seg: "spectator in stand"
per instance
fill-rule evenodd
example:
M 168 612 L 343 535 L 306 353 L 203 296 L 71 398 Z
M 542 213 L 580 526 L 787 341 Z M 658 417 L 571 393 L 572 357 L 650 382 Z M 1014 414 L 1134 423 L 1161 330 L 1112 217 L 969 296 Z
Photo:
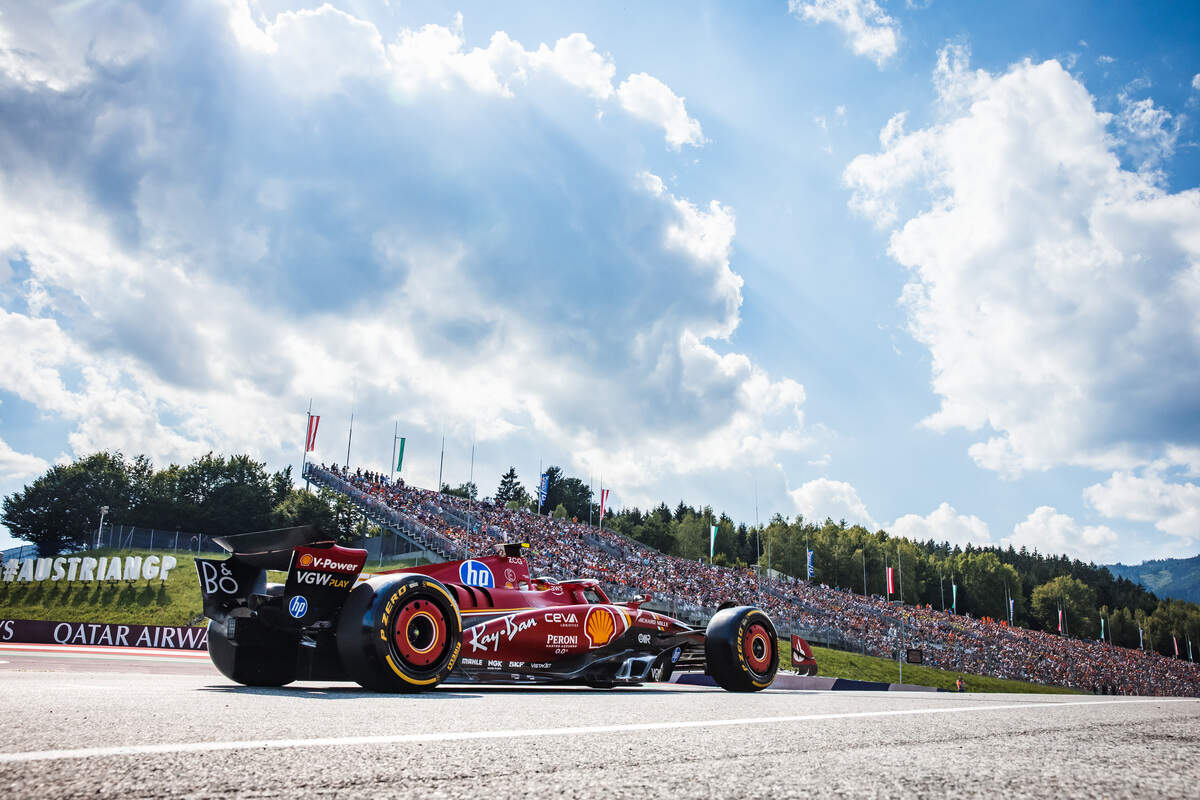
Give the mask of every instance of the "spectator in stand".
M 598 579 L 613 600 L 649 594 L 670 606 L 678 616 L 705 617 L 725 601 L 752 602 L 763 608 L 783 628 L 799 627 L 820 639 L 841 640 L 872 655 L 893 657 L 897 647 L 922 648 L 928 667 L 1085 689 L 1101 685 L 1123 694 L 1200 696 L 1200 666 L 1148 652 L 1018 628 L 988 619 L 972 619 L 918 606 L 892 606 L 879 597 L 867 597 L 791 578 L 776 582 L 761 581 L 752 569 L 718 567 L 666 555 L 612 532 L 569 520 L 561 520 L 412 487 L 375 473 L 322 466 L 318 469 L 353 493 L 362 502 L 394 513 L 444 542 L 451 553 L 490 554 L 496 541 L 524 541 L 531 545 L 530 574 L 557 578 L 582 577 Z

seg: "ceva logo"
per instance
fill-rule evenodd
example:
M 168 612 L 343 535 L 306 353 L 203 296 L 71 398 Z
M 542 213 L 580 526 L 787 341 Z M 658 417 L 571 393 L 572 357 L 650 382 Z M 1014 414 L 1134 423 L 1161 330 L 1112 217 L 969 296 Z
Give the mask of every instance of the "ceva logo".
M 486 564 L 473 560 L 467 560 L 460 565 L 459 574 L 460 581 L 463 585 L 487 588 L 495 588 L 494 576 Z

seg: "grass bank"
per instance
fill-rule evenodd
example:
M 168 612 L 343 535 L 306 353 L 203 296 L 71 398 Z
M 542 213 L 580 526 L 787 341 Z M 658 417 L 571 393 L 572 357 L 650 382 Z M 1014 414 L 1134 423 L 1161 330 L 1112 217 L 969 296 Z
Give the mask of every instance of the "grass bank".
M 0 583 L 0 619 L 23 619 L 130 624 L 181 625 L 204 624 L 194 553 L 103 549 L 85 554 L 94 557 L 173 555 L 179 563 L 168 574 L 167 580 L 96 582 L 43 581 L 31 583 Z M 384 560 L 382 570 L 412 565 L 414 558 L 402 558 Z M 267 580 L 283 583 L 287 573 L 270 571 Z M 221 559 L 223 555 L 205 553 L 200 557 Z M 380 569 L 378 563 L 366 565 L 369 572 Z
M 165 579 L 101 582 L 42 581 L 31 583 L 0 583 L 0 618 L 132 624 L 178 625 L 201 624 L 201 603 L 193 554 L 185 552 L 116 551 L 103 549 L 86 554 L 93 557 L 172 555 L 179 561 Z
M 904 663 L 903 668 L 903 683 L 914 684 L 952 690 L 959 675 L 965 680 L 967 692 L 1023 693 L 1054 693 L 1079 694 L 1078 690 L 938 669 Z M 893 683 L 899 683 L 899 667 L 897 661 L 813 646 L 820 676 Z M 790 665 L 790 641 L 781 641 L 781 665 Z

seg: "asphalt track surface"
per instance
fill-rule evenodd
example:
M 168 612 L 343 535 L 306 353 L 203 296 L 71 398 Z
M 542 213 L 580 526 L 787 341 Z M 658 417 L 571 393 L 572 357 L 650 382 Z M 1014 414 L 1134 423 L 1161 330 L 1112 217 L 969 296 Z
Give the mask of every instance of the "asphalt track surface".
M 526 689 L 449 685 L 417 697 L 373 695 L 348 684 L 301 684 L 282 689 L 251 689 L 230 684 L 203 659 L 160 653 L 140 656 L 0 647 L 0 797 L 471 797 L 485 798 L 664 797 L 1194 797 L 1200 778 L 1200 700 L 1069 696 L 783 691 L 736 695 L 709 688 L 657 685 L 607 691 L 578 688 Z

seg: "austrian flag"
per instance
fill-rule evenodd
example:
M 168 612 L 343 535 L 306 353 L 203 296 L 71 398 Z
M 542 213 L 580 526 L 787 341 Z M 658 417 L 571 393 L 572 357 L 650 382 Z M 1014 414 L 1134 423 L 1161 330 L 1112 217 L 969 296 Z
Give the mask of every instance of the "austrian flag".
M 600 496 L 600 506 L 599 510 L 600 514 L 600 519 L 603 520 L 605 513 L 605 507 L 610 489 L 601 489 Z

